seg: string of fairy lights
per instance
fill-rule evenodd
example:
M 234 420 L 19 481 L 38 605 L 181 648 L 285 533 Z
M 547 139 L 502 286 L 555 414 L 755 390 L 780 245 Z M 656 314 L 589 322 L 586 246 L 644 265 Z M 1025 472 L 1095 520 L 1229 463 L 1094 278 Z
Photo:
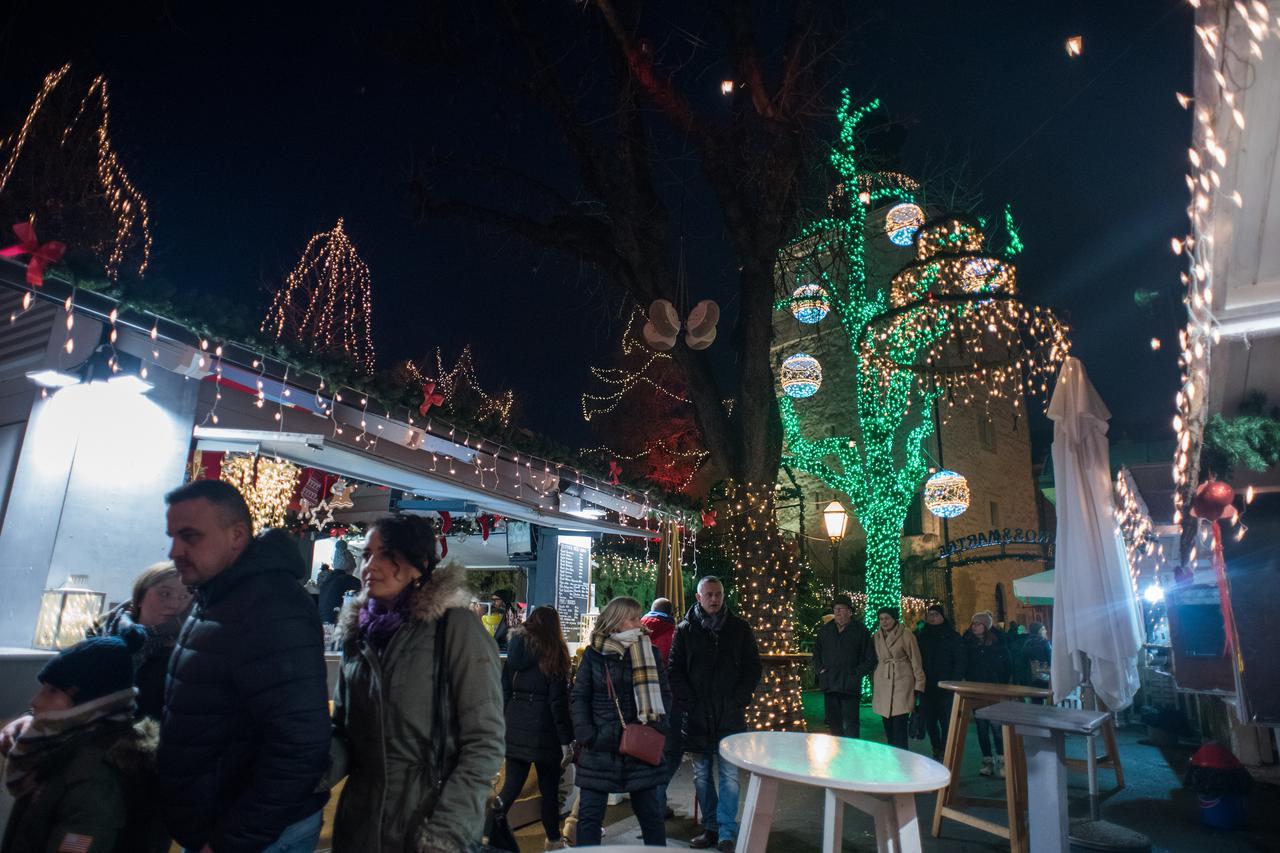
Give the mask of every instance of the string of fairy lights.
M 333 228 L 313 235 L 308 242 L 299 261 L 275 295 L 259 330 L 277 339 L 289 339 L 317 352 L 342 352 L 368 375 L 374 371 L 374 350 L 372 338 L 372 285 L 370 271 L 344 229 L 344 220 L 340 217 Z
M 443 396 L 446 405 L 453 405 L 462 390 L 470 390 L 480 400 L 476 416 L 482 420 L 492 419 L 504 428 L 509 426 L 514 403 L 514 394 L 509 388 L 495 395 L 490 394 L 483 389 L 476 373 L 471 345 L 465 345 L 451 369 L 446 370 L 441 349 L 437 348 L 435 356 L 436 366 L 436 377 L 429 377 L 422 373 L 413 360 L 406 362 L 406 369 L 418 384 L 434 381 L 437 389 Z
M 591 366 L 590 377 L 613 390 L 606 394 L 582 393 L 581 398 L 582 419 L 589 422 L 595 417 L 615 411 L 630 391 L 642 385 L 646 385 L 676 401 L 688 403 L 689 399 L 671 391 L 653 378 L 656 367 L 670 363 L 673 357 L 667 352 L 655 351 L 645 345 L 639 331 L 648 318 L 643 312 L 638 310 L 632 313 L 621 339 L 621 346 L 624 357 L 638 351 L 647 355 L 644 363 L 636 370 Z
M 1179 334 L 1180 387 L 1174 396 L 1175 412 L 1172 422 L 1176 441 L 1172 471 L 1175 493 L 1174 523 L 1181 523 L 1197 486 L 1199 450 L 1209 409 L 1209 375 L 1211 352 L 1220 339 L 1220 327 L 1214 313 L 1214 247 L 1213 218 L 1220 204 L 1228 203 L 1242 209 L 1245 201 L 1240 188 L 1225 185 L 1228 163 L 1227 145 L 1238 141 L 1245 127 L 1242 94 L 1255 77 L 1250 64 L 1263 58 L 1263 46 L 1280 33 L 1280 15 L 1274 21 L 1265 2 L 1205 2 L 1189 0 L 1196 13 L 1195 32 L 1198 44 L 1212 65 L 1212 82 L 1198 81 L 1194 98 L 1176 91 L 1177 103 L 1194 114 L 1192 143 L 1188 150 L 1189 169 L 1185 176 L 1190 199 L 1187 209 L 1189 233 L 1171 238 L 1172 251 L 1187 258 L 1187 269 L 1180 274 L 1188 320 Z M 1197 549 L 1193 544 L 1187 560 L 1195 562 Z
M 83 119 L 96 109 L 97 123 L 90 131 L 96 150 L 96 172 L 100 193 L 115 221 L 115 230 L 108 246 L 96 247 L 104 256 L 105 274 L 113 281 L 118 279 L 127 252 L 135 245 L 141 245 L 141 257 L 134 269 L 139 277 L 145 275 L 150 262 L 152 239 L 147 201 L 133 183 L 118 157 L 109 133 L 110 107 L 108 84 L 105 76 L 97 75 L 90 83 L 73 118 L 62 129 L 59 137 L 60 147 L 66 148 Z M 4 192 L 24 151 L 32 128 L 39 119 L 50 97 L 69 75 L 72 65 L 66 64 L 46 75 L 34 100 L 17 132 L 0 142 L 0 155 L 5 158 L 0 171 L 0 193 Z
M 296 489 L 302 469 L 286 460 L 265 457 L 253 454 L 229 454 L 221 458 L 220 479 L 236 487 L 246 499 L 254 525 L 255 534 L 264 530 L 284 526 L 287 511 Z

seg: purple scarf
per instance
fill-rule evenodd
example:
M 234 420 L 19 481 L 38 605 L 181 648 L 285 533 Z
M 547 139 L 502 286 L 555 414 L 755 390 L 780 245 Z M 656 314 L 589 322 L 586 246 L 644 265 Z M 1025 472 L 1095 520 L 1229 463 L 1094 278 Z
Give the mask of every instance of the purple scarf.
M 418 587 L 411 583 L 388 605 L 384 605 L 369 597 L 357 616 L 361 637 L 380 654 L 384 652 L 392 637 L 408 617 L 410 599 Z

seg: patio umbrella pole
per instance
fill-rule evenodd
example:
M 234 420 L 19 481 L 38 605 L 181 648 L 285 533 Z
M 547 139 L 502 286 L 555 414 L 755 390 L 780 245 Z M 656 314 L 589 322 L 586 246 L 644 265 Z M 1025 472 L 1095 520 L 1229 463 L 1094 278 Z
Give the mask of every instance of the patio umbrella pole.
M 1151 849 L 1151 841 L 1146 835 L 1100 819 L 1100 798 L 1097 774 L 1096 736 L 1090 734 L 1086 739 L 1086 753 L 1090 818 L 1079 818 L 1069 821 L 1069 840 L 1071 844 L 1090 850 L 1119 851 L 1142 853 Z M 1091 662 L 1087 654 L 1081 653 L 1084 677 L 1080 686 L 1082 704 L 1092 710 L 1097 710 L 1097 699 L 1091 683 Z

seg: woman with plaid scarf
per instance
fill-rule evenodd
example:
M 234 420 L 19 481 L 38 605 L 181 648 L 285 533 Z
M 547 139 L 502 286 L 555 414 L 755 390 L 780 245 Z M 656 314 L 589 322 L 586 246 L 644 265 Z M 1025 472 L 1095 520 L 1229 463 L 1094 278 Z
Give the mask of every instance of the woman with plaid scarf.
M 575 738 L 583 746 L 576 777 L 581 791 L 577 832 L 577 846 L 600 845 L 607 798 L 611 792 L 628 792 L 646 845 L 665 846 L 664 804 L 658 790 L 666 780 L 665 766 L 649 764 L 618 752 L 623 724 L 642 723 L 667 734 L 667 710 L 672 702 L 664 667 L 641 622 L 643 607 L 634 599 L 622 597 L 611 600 L 601 612 L 574 682 L 571 706 Z

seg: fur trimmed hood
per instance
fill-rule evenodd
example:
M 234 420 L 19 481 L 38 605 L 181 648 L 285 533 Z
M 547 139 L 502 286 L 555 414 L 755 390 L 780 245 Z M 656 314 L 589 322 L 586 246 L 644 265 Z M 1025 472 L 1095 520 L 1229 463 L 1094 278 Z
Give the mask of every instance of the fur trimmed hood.
M 465 567 L 454 561 L 437 565 L 428 581 L 411 596 L 409 618 L 414 621 L 429 622 L 440 618 L 448 608 L 467 606 L 473 597 L 466 583 Z M 353 604 L 344 608 L 339 617 L 336 629 L 344 647 L 357 641 L 359 636 L 358 614 L 368 599 L 367 590 L 362 590 L 355 598 Z

